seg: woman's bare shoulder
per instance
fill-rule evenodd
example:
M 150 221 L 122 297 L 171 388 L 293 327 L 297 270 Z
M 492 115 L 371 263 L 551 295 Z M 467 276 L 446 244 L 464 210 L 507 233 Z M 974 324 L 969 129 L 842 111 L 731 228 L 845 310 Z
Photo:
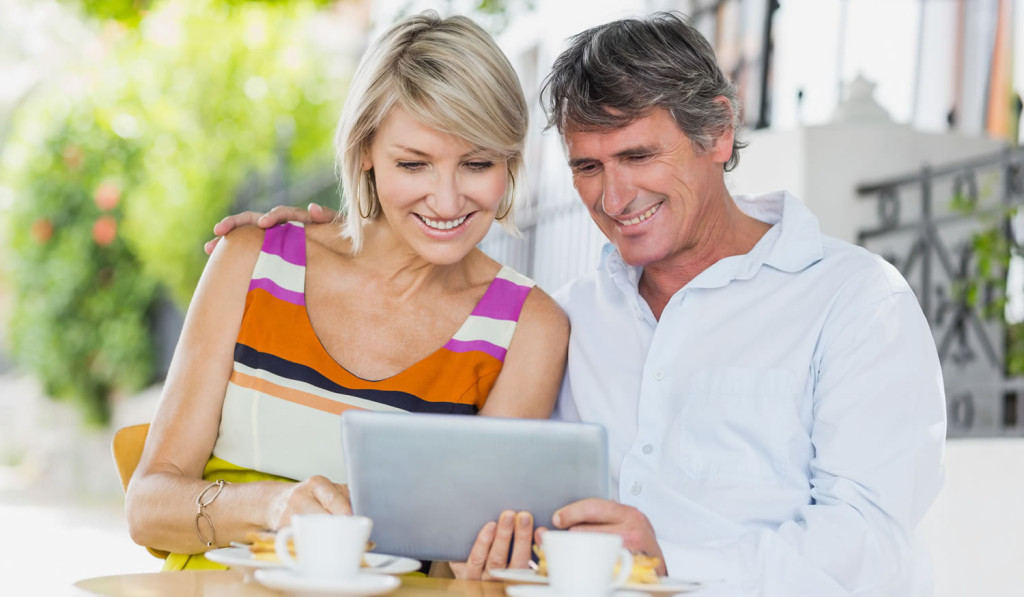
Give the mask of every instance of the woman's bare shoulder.
M 265 234 L 265 230 L 255 225 L 245 225 L 233 229 L 226 234 L 223 239 L 217 246 L 224 245 L 223 251 L 234 256 L 249 254 L 260 249 L 263 243 Z

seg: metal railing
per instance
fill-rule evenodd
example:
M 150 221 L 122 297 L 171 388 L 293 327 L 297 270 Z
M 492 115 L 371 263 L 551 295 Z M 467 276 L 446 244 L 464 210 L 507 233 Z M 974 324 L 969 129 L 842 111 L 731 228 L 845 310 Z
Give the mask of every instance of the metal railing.
M 1014 146 L 995 154 L 937 167 L 924 166 L 919 172 L 857 187 L 858 194 L 877 203 L 878 226 L 859 232 L 859 243 L 893 263 L 913 287 L 934 334 L 943 370 L 951 437 L 1024 436 L 1024 377 L 1009 375 L 1007 367 L 1007 334 L 1006 311 L 1001 308 L 1007 296 L 1024 292 L 1024 288 L 1008 287 L 1007 253 L 1020 260 L 1022 242 L 1020 205 L 1024 205 L 1024 152 Z M 990 252 L 993 237 L 1002 243 L 996 253 Z

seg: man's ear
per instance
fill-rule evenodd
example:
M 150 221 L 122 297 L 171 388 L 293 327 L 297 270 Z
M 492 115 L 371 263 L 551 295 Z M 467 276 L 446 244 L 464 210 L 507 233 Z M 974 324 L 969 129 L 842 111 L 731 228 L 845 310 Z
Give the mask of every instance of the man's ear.
M 727 129 L 726 127 L 715 140 L 710 152 L 715 162 L 725 164 L 732 157 L 735 134 L 735 130 L 733 124 L 735 120 L 731 102 L 725 96 L 719 96 L 714 100 L 722 106 L 723 111 L 727 112 L 729 116 Z

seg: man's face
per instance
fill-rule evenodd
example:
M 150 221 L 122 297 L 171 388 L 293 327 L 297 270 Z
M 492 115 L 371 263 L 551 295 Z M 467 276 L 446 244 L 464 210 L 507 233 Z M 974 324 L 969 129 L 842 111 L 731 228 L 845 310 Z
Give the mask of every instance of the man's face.
M 733 136 L 730 130 L 720 136 L 708 152 L 700 155 L 695 152 L 689 138 L 680 130 L 666 109 L 658 109 L 649 115 L 638 119 L 621 128 L 596 132 L 567 129 L 564 136 L 575 188 L 601 230 L 617 248 L 626 263 L 637 266 L 685 264 L 688 256 L 698 256 L 715 243 L 715 231 L 725 224 L 725 192 L 723 166 L 731 155 Z

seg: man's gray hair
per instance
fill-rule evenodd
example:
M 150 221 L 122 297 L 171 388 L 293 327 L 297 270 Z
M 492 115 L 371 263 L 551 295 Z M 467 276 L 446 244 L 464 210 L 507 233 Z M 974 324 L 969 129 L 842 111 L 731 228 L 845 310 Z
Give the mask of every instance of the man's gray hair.
M 658 12 L 648 17 L 623 19 L 589 29 L 572 37 L 568 48 L 560 54 L 542 87 L 542 101 L 548 113 L 548 128 L 554 126 L 561 134 L 572 128 L 587 131 L 621 128 L 659 108 L 666 108 L 700 155 L 710 151 L 716 139 L 730 128 L 737 134 L 739 125 L 739 102 L 736 89 L 718 65 L 711 45 L 686 17 L 670 12 Z M 727 172 L 738 164 L 738 151 L 746 144 L 734 139 L 732 154 L 725 166 Z M 719 99 L 725 97 L 727 105 Z

